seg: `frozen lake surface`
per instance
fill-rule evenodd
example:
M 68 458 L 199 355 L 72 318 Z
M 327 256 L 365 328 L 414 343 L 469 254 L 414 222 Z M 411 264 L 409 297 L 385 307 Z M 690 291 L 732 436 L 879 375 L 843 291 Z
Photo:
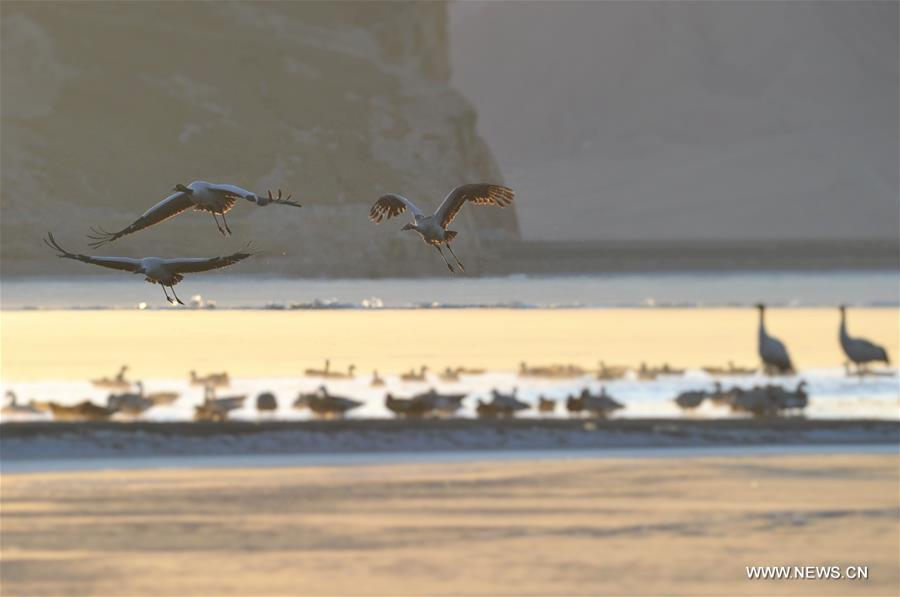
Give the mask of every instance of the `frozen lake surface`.
M 758 374 L 716 378 L 700 370 L 687 370 L 683 375 L 661 376 L 651 381 L 639 380 L 630 372 L 625 379 L 601 382 L 589 375 L 571 379 L 524 378 L 511 371 L 493 371 L 482 375 L 462 376 L 458 382 L 443 382 L 430 373 L 428 382 L 405 382 L 397 375 L 383 375 L 386 385 L 380 388 L 370 387 L 370 376 L 364 375 L 348 380 L 328 380 L 326 384 L 331 393 L 364 402 L 362 406 L 351 411 L 348 417 L 353 419 L 392 418 L 384 403 L 385 393 L 390 392 L 397 397 L 408 397 L 434 388 L 443 393 L 466 393 L 460 417 L 474 417 L 477 399 L 489 400 L 492 388 L 507 393 L 517 387 L 519 399 L 534 405 L 541 396 L 557 401 L 556 411 L 549 417 L 566 418 L 565 398 L 586 388 L 597 394 L 603 385 L 610 395 L 624 404 L 625 408 L 616 414 L 620 418 L 688 417 L 693 418 L 730 418 L 735 416 L 725 408 L 706 403 L 689 414 L 685 414 L 672 402 L 675 395 L 688 390 L 711 389 L 718 378 L 725 387 L 738 386 L 743 388 L 774 383 L 793 389 L 801 379 L 806 381 L 810 402 L 805 412 L 806 418 L 821 419 L 865 418 L 900 421 L 900 376 L 897 369 L 888 369 L 889 375 L 865 377 L 847 376 L 844 369 L 807 369 L 794 376 L 771 378 Z M 230 386 L 219 391 L 219 396 L 247 395 L 243 408 L 232 412 L 231 418 L 238 420 L 304 420 L 310 418 L 310 411 L 293 409 L 293 403 L 300 392 L 312 392 L 324 384 L 322 379 L 307 377 L 234 378 Z M 0 391 L 15 391 L 21 403 L 31 399 L 71 404 L 87 399 L 103 405 L 110 391 L 94 387 L 86 380 L 0 383 Z M 185 421 L 193 419 L 194 407 L 204 401 L 202 388 L 190 385 L 186 379 L 145 379 L 145 392 L 174 391 L 181 395 L 173 405 L 153 407 L 141 419 L 155 421 Z M 275 394 L 279 406 L 275 413 L 259 414 L 255 407 L 255 397 L 264 390 Z M 521 417 L 539 417 L 534 409 L 522 412 Z

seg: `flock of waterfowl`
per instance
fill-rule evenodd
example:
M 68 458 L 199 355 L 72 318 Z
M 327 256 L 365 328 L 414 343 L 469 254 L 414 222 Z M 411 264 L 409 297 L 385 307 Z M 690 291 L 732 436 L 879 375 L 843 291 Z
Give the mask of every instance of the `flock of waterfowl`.
M 555 413 L 561 403 L 569 416 L 607 417 L 626 407 L 607 393 L 605 386 L 595 395 L 587 387 L 556 401 L 540 394 L 533 403 L 520 399 L 515 388 L 507 394 L 496 388 L 489 391 L 489 401 L 468 392 L 442 393 L 432 388 L 403 398 L 388 390 L 384 395 L 384 407 L 397 418 L 451 417 L 461 411 L 465 398 L 474 397 L 474 413 L 481 418 L 511 418 L 524 411 L 535 410 L 541 414 Z M 180 398 L 176 391 L 146 393 L 143 382 L 127 379 L 128 367 L 123 365 L 114 376 L 91 380 L 93 387 L 110 391 L 105 404 L 99 405 L 86 400 L 74 405 L 65 405 L 50 401 L 32 401 L 21 405 L 11 391 L 7 395 L 8 402 L 2 409 L 2 415 L 32 415 L 50 413 L 54 420 L 100 420 L 139 417 L 154 407 L 170 405 Z M 809 402 L 805 381 L 801 380 L 793 390 L 774 384 L 724 388 L 717 379 L 712 388 L 691 389 L 674 397 L 674 403 L 685 412 L 693 411 L 705 403 L 730 409 L 734 412 L 763 417 L 803 412 Z M 595 370 L 591 370 L 572 364 L 531 365 L 521 362 L 517 376 L 527 383 L 529 379 L 614 381 L 623 379 L 652 380 L 662 376 L 678 377 L 686 371 L 666 364 L 652 367 L 643 362 L 636 368 L 600 362 Z M 332 368 L 330 360 L 326 360 L 323 368 L 305 368 L 303 376 L 322 380 L 320 387 L 312 393 L 301 393 L 293 403 L 293 409 L 307 410 L 317 417 L 340 418 L 365 403 L 359 399 L 332 394 L 327 385 L 328 380 L 339 382 L 357 379 L 356 366 L 350 365 L 344 370 Z M 194 407 L 194 419 L 200 421 L 225 421 L 233 411 L 244 408 L 248 395 L 219 395 L 232 384 L 227 372 L 200 374 L 190 370 L 188 384 L 203 389 L 203 402 Z M 867 368 L 873 362 L 890 363 L 886 351 L 872 342 L 849 336 L 846 327 L 846 307 L 840 306 L 839 343 L 855 371 L 847 365 L 847 375 L 879 374 Z M 768 334 L 765 327 L 764 306 L 759 305 L 759 353 L 763 373 L 773 375 L 793 372 L 793 366 L 784 344 Z M 402 384 L 457 383 L 464 376 L 478 376 L 485 373 L 484 368 L 448 367 L 434 375 L 425 365 L 399 374 L 398 379 Z M 711 366 L 702 368 L 706 373 L 718 378 L 756 374 L 756 369 L 735 366 L 731 361 L 726 367 Z M 278 399 L 268 390 L 256 396 L 256 409 L 261 415 L 278 411 Z M 369 382 L 371 388 L 380 388 L 388 384 L 375 370 Z
M 281 189 L 275 194 L 269 191 L 263 196 L 235 185 L 194 181 L 187 185 L 178 184 L 173 188 L 174 192 L 152 207 L 126 227 L 112 233 L 100 228 L 92 228 L 92 234 L 88 234 L 89 246 L 96 249 L 123 237 L 154 226 L 192 209 L 209 213 L 223 236 L 231 235 L 231 231 L 225 216 L 241 198 L 261 207 L 271 204 L 303 207 L 290 199 L 291 194 L 284 198 Z M 480 183 L 462 185 L 452 190 L 432 215 L 425 213 L 408 199 L 398 194 L 387 194 L 376 200 L 369 213 L 370 219 L 377 224 L 409 210 L 413 221 L 402 227 L 403 231 L 411 230 L 419 234 L 426 244 L 435 248 L 451 272 L 457 272 L 441 249 L 446 247 L 455 260 L 459 271 L 465 271 L 463 264 L 452 250 L 451 243 L 459 232 L 447 229 L 467 201 L 476 205 L 491 205 L 502 208 L 509 206 L 514 200 L 514 191 L 504 186 Z M 155 257 L 134 258 L 124 257 L 91 256 L 69 252 L 62 247 L 49 232 L 44 241 L 59 257 L 142 275 L 148 283 L 161 285 L 168 303 L 184 305 L 173 287 L 183 280 L 185 274 L 203 272 L 230 266 L 251 256 L 251 252 L 247 250 L 210 258 L 178 258 L 166 259 Z

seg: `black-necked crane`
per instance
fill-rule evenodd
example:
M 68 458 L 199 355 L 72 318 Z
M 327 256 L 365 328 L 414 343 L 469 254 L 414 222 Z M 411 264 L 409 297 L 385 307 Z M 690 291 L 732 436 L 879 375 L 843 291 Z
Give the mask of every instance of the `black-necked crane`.
M 842 305 L 839 307 L 841 318 L 839 336 L 841 346 L 845 354 L 857 367 L 857 374 L 862 375 L 867 364 L 873 362 L 883 362 L 889 365 L 889 359 L 886 350 L 882 347 L 862 338 L 854 338 L 849 336 L 846 327 L 846 306 Z
M 795 372 L 791 359 L 785 346 L 781 341 L 767 333 L 765 325 L 765 305 L 759 303 L 756 307 L 759 312 L 758 345 L 758 352 L 767 373 L 776 372 L 782 374 L 787 374 Z
M 219 232 L 224 235 L 232 233 L 225 219 L 225 214 L 232 209 L 238 199 L 243 199 L 263 207 L 269 204 L 286 205 L 301 207 L 299 203 L 290 201 L 290 195 L 284 198 L 280 189 L 276 196 L 269 191 L 266 196 L 261 196 L 235 185 L 212 183 L 204 181 L 194 181 L 186 186 L 178 183 L 174 188 L 173 193 L 152 207 L 130 225 L 116 232 L 109 232 L 101 228 L 91 229 L 93 234 L 87 236 L 91 241 L 90 246 L 95 248 L 114 241 L 126 235 L 140 231 L 170 219 L 190 209 L 210 213 L 214 219 Z M 221 216 L 224 227 L 218 223 L 217 215 Z
M 57 243 L 50 233 L 44 241 L 52 249 L 58 252 L 57 257 L 76 260 L 86 263 L 142 275 L 148 283 L 161 285 L 167 300 L 170 304 L 185 304 L 175 295 L 174 286 L 183 280 L 185 274 L 203 272 L 227 267 L 251 256 L 250 252 L 239 252 L 224 256 L 208 258 L 183 258 L 165 259 L 154 257 L 146 257 L 141 259 L 122 257 L 90 256 L 68 252 Z M 174 298 L 170 298 L 166 288 L 171 290 Z
M 491 205 L 503 208 L 511 204 L 514 198 L 514 191 L 508 187 L 491 184 L 468 184 L 457 187 L 450 192 L 432 215 L 426 214 L 408 199 L 398 194 L 388 194 L 379 198 L 371 208 L 369 216 L 376 224 L 409 210 L 414 222 L 404 225 L 401 230 L 412 230 L 419 234 L 425 243 L 435 248 L 451 272 L 455 271 L 441 249 L 441 245 L 446 245 L 461 271 L 465 271 L 464 266 L 452 250 L 450 243 L 454 240 L 458 233 L 447 228 L 467 201 L 479 205 Z

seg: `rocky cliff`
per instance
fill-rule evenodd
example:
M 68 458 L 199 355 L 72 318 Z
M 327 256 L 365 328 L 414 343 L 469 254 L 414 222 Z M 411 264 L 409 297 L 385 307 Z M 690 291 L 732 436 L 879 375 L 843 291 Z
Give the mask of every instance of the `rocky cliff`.
M 303 275 L 385 275 L 441 271 L 440 259 L 394 222 L 377 227 L 366 220 L 369 206 L 383 192 L 396 191 L 434 207 L 451 186 L 467 181 L 501 181 L 491 153 L 475 132 L 475 114 L 469 103 L 450 86 L 446 6 L 442 3 L 65 3 L 2 2 L 2 9 L 2 262 L 4 274 L 99 273 L 52 257 L 39 239 L 48 228 L 69 249 L 84 252 L 88 226 L 123 227 L 179 184 L 196 179 L 230 182 L 256 190 L 283 187 L 305 206 L 302 210 L 239 204 L 228 217 L 235 236 L 224 241 L 207 215 L 192 212 L 150 230 L 118 241 L 102 253 L 132 256 L 210 255 L 230 251 L 252 239 L 264 254 L 234 269 L 242 272 Z M 519 236 L 514 210 L 480 210 L 476 219 L 463 212 L 455 228 L 461 231 L 459 247 L 473 267 L 481 240 Z
M 895 2 L 477 2 L 451 4 L 451 53 L 454 82 L 479 110 L 479 130 L 492 148 L 511 186 L 517 188 L 523 236 L 531 240 L 760 240 L 812 240 L 897 239 L 900 212 L 898 171 L 899 3 Z

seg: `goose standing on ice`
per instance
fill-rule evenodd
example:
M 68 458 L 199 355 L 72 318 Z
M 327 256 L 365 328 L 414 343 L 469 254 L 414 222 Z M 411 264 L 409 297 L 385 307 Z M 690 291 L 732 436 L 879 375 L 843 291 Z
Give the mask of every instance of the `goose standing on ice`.
M 429 368 L 423 364 L 420 368 L 418 374 L 413 368 L 408 372 L 401 375 L 401 380 L 409 382 L 424 382 L 428 380 L 426 374 Z
M 209 387 L 228 386 L 230 383 L 230 378 L 228 373 L 224 371 L 219 373 L 210 373 L 204 376 L 199 376 L 195 370 L 191 370 L 189 373 L 190 377 L 190 385 Z
M 782 374 L 794 373 L 794 368 L 790 357 L 784 344 L 776 338 L 768 335 L 765 326 L 765 305 L 759 303 L 756 307 L 759 311 L 758 348 L 759 355 L 764 365 L 764 368 L 767 373 L 776 372 Z
M 321 417 L 334 417 L 343 418 L 350 410 L 360 407 L 363 403 L 359 401 L 344 397 L 333 395 L 328 392 L 326 386 L 322 385 L 317 392 L 309 394 L 300 394 L 293 404 L 294 408 L 300 409 L 305 407 L 310 409 L 313 413 Z
M 489 184 L 468 184 L 457 187 L 451 191 L 433 214 L 428 216 L 408 199 L 398 194 L 388 194 L 379 198 L 371 208 L 369 218 L 378 225 L 385 218 L 389 219 L 402 213 L 408 209 L 413 217 L 413 222 L 403 226 L 402 230 L 412 230 L 418 233 L 426 244 L 433 246 L 439 253 L 450 271 L 456 272 L 440 248 L 445 244 L 462 272 L 466 269 L 452 250 L 450 243 L 454 240 L 458 233 L 447 228 L 467 201 L 479 205 L 492 205 L 503 208 L 511 204 L 514 198 L 514 191 L 504 186 Z
M 147 282 L 161 285 L 167 300 L 170 304 L 184 304 L 174 292 L 174 286 L 182 280 L 185 274 L 203 272 L 230 266 L 252 255 L 249 251 L 239 252 L 224 256 L 208 258 L 185 258 L 165 259 L 154 257 L 147 257 L 140 259 L 121 257 L 90 256 L 71 253 L 62 248 L 49 232 L 47 238 L 43 240 L 50 248 L 58 252 L 57 257 L 76 260 L 108 268 L 144 275 Z M 173 298 L 169 298 L 167 287 L 172 291 Z
M 839 308 L 841 316 L 841 320 L 839 334 L 840 343 L 843 350 L 846 355 L 857 367 L 857 374 L 862 375 L 865 370 L 865 366 L 871 362 L 883 362 L 889 365 L 889 359 L 885 349 L 867 340 L 860 338 L 853 338 L 848 335 L 846 328 L 846 306 L 842 304 Z
M 138 388 L 137 392 L 129 392 L 118 394 L 108 394 L 106 407 L 111 410 L 131 416 L 138 416 L 153 407 L 156 403 L 144 396 L 144 387 L 142 382 L 139 381 L 135 384 Z
M 256 405 L 257 411 L 261 413 L 264 412 L 274 413 L 278 407 L 277 399 L 273 393 L 268 391 L 259 394 L 256 399 Z
M 126 365 L 122 365 L 114 378 L 103 377 L 103 378 L 91 380 L 92 385 L 103 388 L 127 390 L 132 385 L 131 382 L 126 379 L 125 375 L 129 367 Z
M 20 404 L 18 403 L 16 394 L 11 390 L 6 392 L 7 404 L 0 409 L 0 414 L 7 415 L 39 415 L 45 412 L 29 404 Z
M 90 247 L 95 248 L 114 241 L 123 236 L 143 230 L 172 218 L 192 208 L 196 211 L 204 211 L 211 214 L 220 233 L 224 235 L 230 235 L 231 231 L 225 219 L 225 214 L 232 209 L 238 199 L 245 199 L 259 206 L 265 206 L 269 203 L 301 207 L 301 205 L 290 200 L 291 194 L 283 199 L 281 189 L 274 197 L 270 190 L 264 198 L 236 185 L 211 183 L 203 181 L 194 181 L 187 185 L 178 184 L 173 188 L 173 193 L 151 208 L 126 228 L 115 232 L 109 232 L 101 228 L 91 229 L 93 234 L 87 236 L 91 240 Z M 221 216 L 224 227 L 218 223 L 217 215 Z
M 708 394 L 704 391 L 693 390 L 680 393 L 674 400 L 679 407 L 684 410 L 693 410 L 699 407 L 708 396 Z

